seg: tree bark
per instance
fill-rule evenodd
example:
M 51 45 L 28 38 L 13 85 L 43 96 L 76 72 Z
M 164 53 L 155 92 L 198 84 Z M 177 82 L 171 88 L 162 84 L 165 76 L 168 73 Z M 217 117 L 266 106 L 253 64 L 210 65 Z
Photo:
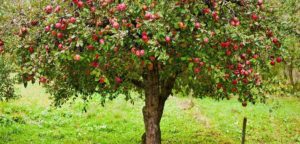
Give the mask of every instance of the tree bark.
M 295 59 L 291 58 L 291 61 L 289 67 L 289 74 L 290 82 L 293 88 L 292 89 L 292 93 L 294 93 L 295 89 L 295 84 L 293 74 L 294 67 L 293 64 L 294 66 L 293 61 Z
M 142 137 L 142 143 L 145 144 L 161 144 L 161 136 L 160 123 L 163 113 L 165 102 L 171 93 L 175 80 L 175 78 L 169 78 L 164 81 L 160 80 L 158 66 L 157 64 L 154 64 L 153 69 L 146 72 L 148 73 L 143 76 L 145 87 L 144 86 L 145 96 L 145 105 L 143 108 L 144 123 L 145 127 L 145 132 Z

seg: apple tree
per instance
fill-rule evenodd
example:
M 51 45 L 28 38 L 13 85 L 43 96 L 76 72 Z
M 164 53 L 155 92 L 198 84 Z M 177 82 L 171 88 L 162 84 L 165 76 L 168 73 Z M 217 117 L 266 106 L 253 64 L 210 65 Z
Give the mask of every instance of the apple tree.
M 213 98 L 222 99 L 235 95 L 245 105 L 249 102 L 254 103 L 265 99 L 261 93 L 263 88 L 260 72 L 273 65 L 282 61 L 280 54 L 281 48 L 280 39 L 267 24 L 273 19 L 268 14 L 268 8 L 262 0 L 170 0 L 166 1 L 160 0 L 75 0 L 49 1 L 47 5 L 43 0 L 36 11 L 31 11 L 30 16 L 21 23 L 18 33 L 21 42 L 14 50 L 17 56 L 17 62 L 20 67 L 19 73 L 24 85 L 31 81 L 38 81 L 44 85 L 53 96 L 56 105 L 60 105 L 75 96 L 79 96 L 86 100 L 94 94 L 98 94 L 105 98 L 113 99 L 119 94 L 125 94 L 126 98 L 130 99 L 129 92 L 133 90 L 137 91 L 144 95 L 145 105 L 142 111 L 144 116 L 145 132 L 142 138 L 142 143 L 153 144 L 161 143 L 160 123 L 163 113 L 164 105 L 169 96 L 179 91 L 193 91 L 194 95 L 202 97 L 205 91 L 211 92 Z

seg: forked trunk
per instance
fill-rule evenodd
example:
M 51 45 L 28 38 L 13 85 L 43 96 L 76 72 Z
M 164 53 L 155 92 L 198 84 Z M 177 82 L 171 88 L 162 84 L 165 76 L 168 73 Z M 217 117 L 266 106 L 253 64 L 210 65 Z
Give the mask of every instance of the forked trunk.
M 167 99 L 171 92 L 171 90 L 174 84 L 175 78 L 172 78 L 171 81 L 160 81 L 158 68 L 157 65 L 154 65 L 154 69 L 148 72 L 144 77 L 144 81 L 145 85 L 144 89 L 145 93 L 145 105 L 143 109 L 144 122 L 145 126 L 145 132 L 142 137 L 142 143 L 145 144 L 161 144 L 161 136 L 160 123 L 163 113 L 164 106 Z M 165 84 L 168 83 L 168 85 Z

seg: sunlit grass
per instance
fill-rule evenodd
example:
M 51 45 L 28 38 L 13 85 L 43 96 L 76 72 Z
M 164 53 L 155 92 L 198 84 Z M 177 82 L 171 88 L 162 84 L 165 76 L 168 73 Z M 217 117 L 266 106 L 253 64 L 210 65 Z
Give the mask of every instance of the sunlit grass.
M 136 101 L 134 105 L 126 101 L 121 97 L 113 101 L 108 101 L 104 107 L 100 106 L 100 101 L 96 98 L 89 103 L 87 107 L 87 112 L 83 111 L 84 104 L 81 100 L 77 100 L 73 105 L 67 104 L 60 108 L 55 108 L 50 105 L 49 95 L 40 87 L 36 85 L 31 85 L 26 89 L 20 86 L 19 90 L 23 98 L 9 102 L 0 102 L 0 143 L 7 144 L 7 143 L 18 144 L 36 143 L 55 144 L 68 143 L 84 144 L 89 143 L 112 144 L 131 144 L 140 143 L 140 139 L 144 129 L 141 110 L 143 105 L 141 100 Z M 252 144 L 261 143 L 295 144 L 300 142 L 300 101 L 296 98 L 279 98 L 269 100 L 267 104 L 250 105 L 245 109 L 235 100 L 227 100 L 219 102 L 209 99 L 193 99 L 194 107 L 190 108 L 185 108 L 190 100 L 186 98 L 171 97 L 167 102 L 163 118 L 161 123 L 163 143 L 180 144 L 219 143 L 240 143 L 241 131 L 241 124 L 244 116 L 248 117 L 247 138 L 247 142 Z

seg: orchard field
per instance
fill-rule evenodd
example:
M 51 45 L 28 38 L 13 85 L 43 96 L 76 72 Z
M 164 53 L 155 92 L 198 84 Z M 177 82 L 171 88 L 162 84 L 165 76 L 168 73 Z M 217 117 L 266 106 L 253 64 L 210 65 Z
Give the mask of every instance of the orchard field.
M 18 92 L 22 93 L 23 98 L 9 102 L 0 102 L 0 144 L 24 144 L 28 143 L 59 144 L 65 143 L 66 144 L 136 144 L 140 143 L 140 137 L 144 130 L 142 119 L 142 114 L 140 110 L 143 105 L 142 99 L 137 100 L 134 105 L 124 100 L 122 96 L 115 100 L 106 103 L 105 107 L 100 106 L 97 98 L 88 103 L 86 112 L 83 111 L 84 103 L 78 100 L 71 104 L 65 105 L 61 108 L 50 107 L 51 102 L 48 98 L 48 94 L 38 85 L 29 85 L 30 90 L 19 87 Z M 244 116 L 248 117 L 248 123 L 246 139 L 248 144 L 295 144 L 300 143 L 300 102 L 299 98 L 288 97 L 274 98 L 268 99 L 267 104 L 250 105 L 246 108 L 242 107 L 235 98 L 223 101 L 216 101 L 208 98 L 202 99 L 193 99 L 193 104 L 190 103 L 191 99 L 178 96 L 172 96 L 168 102 L 161 124 L 163 134 L 162 137 L 162 143 L 167 144 L 226 144 L 237 144 L 241 142 L 241 136 L 242 120 Z

